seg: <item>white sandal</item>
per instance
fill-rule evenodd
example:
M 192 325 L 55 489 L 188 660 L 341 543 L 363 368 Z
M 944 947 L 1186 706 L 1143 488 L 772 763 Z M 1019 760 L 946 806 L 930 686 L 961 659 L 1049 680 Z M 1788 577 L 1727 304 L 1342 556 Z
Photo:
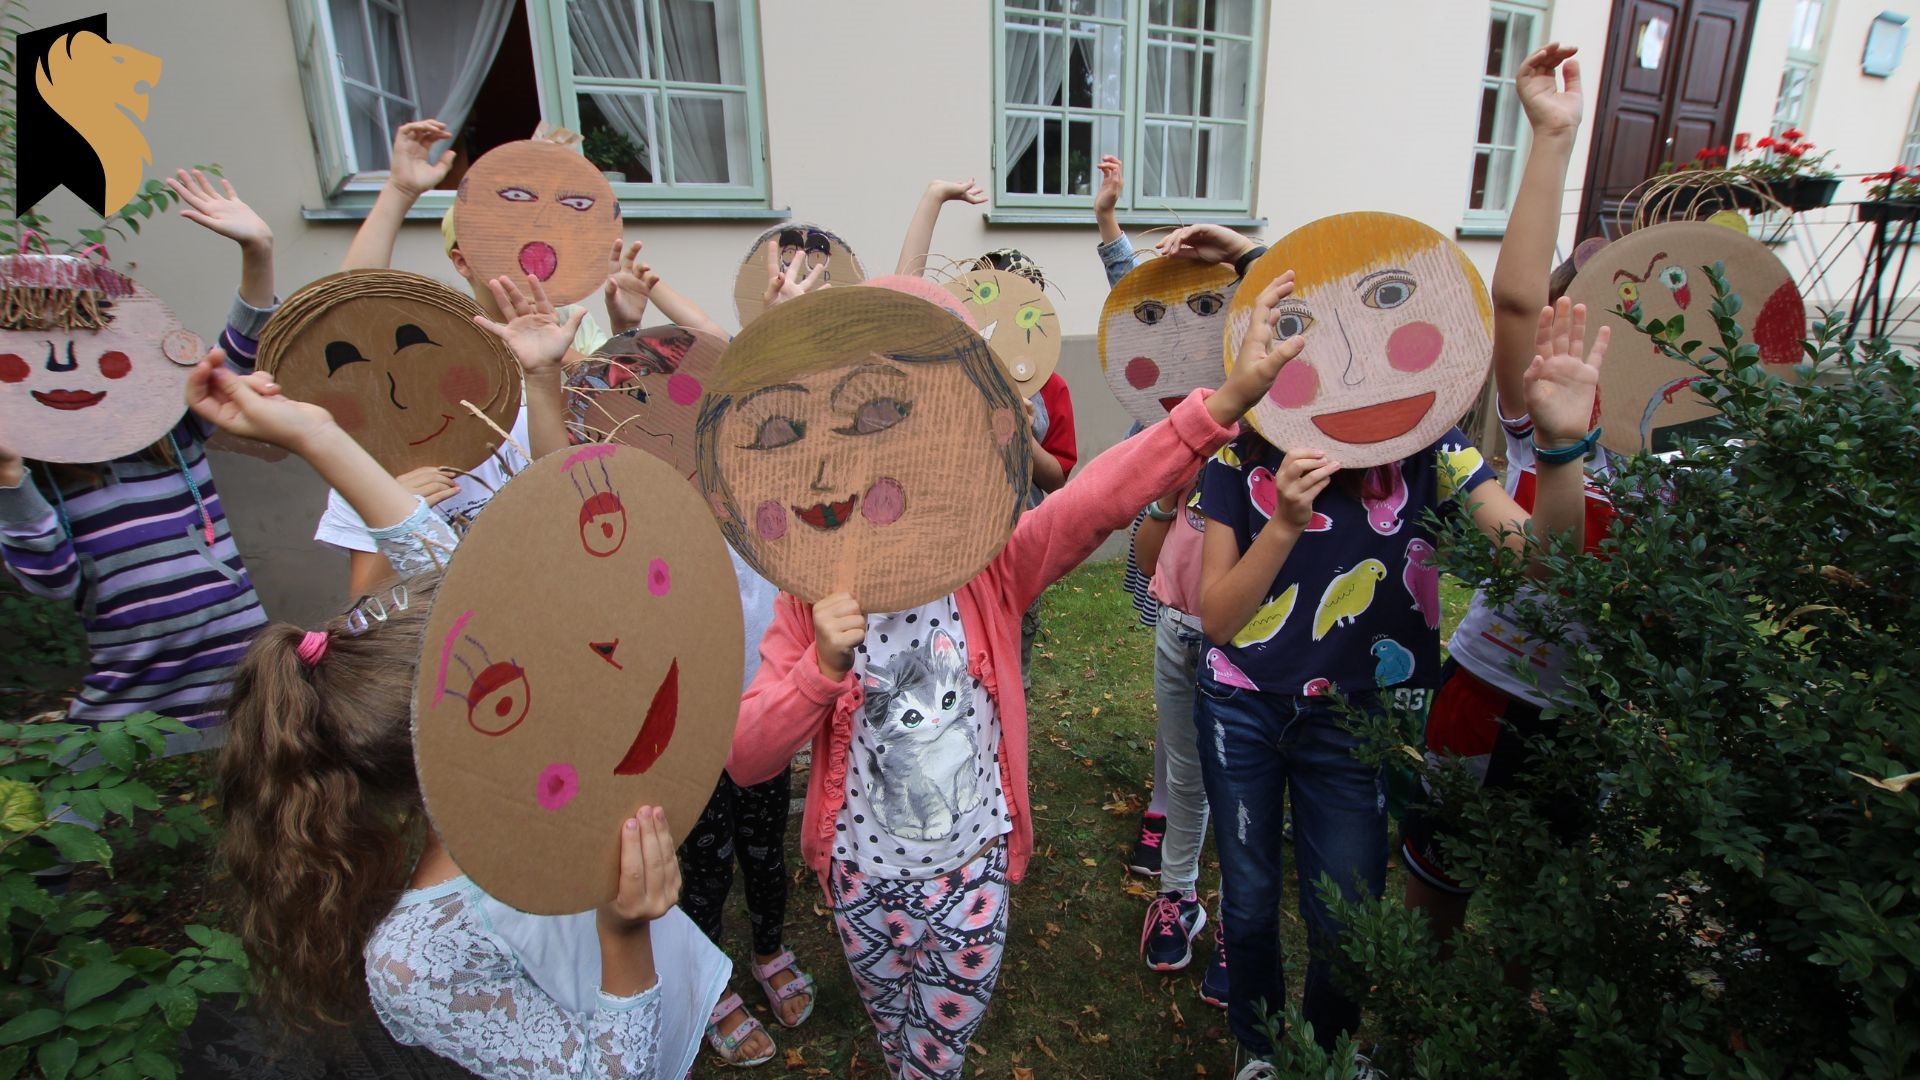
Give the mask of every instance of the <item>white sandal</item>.
M 706 1030 L 706 1040 L 725 1066 L 745 1068 L 759 1066 L 771 1061 L 778 1051 L 768 1033 L 769 1048 L 764 1055 L 743 1060 L 740 1056 L 740 1046 L 757 1032 L 765 1032 L 764 1028 L 745 1006 L 738 994 L 730 993 L 717 1003 L 710 1015 Z M 745 1019 L 730 1033 L 722 1035 L 717 1025 L 735 1011 L 741 1012 Z

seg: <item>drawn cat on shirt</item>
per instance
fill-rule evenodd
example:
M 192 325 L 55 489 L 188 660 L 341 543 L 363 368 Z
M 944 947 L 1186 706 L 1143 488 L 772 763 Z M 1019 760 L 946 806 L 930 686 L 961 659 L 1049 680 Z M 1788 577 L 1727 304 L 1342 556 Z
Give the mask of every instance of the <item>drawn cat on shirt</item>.
M 874 815 L 882 829 L 900 838 L 928 841 L 949 839 L 959 819 L 981 803 L 974 736 L 968 721 L 973 699 L 972 683 L 959 649 L 947 631 L 935 629 L 924 650 L 904 650 L 865 674 L 865 719 L 873 749 L 868 752 L 866 776 Z

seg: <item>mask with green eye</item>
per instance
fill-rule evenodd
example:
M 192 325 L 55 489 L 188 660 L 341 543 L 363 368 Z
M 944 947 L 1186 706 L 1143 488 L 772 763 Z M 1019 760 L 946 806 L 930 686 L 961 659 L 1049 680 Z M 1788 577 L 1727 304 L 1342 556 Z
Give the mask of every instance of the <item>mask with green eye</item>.
M 1021 275 L 1003 271 L 975 270 L 952 279 L 946 286 L 972 314 L 976 325 L 1023 397 L 1037 393 L 1057 368 L 1061 347 L 1061 334 L 1057 312 L 1040 287 Z

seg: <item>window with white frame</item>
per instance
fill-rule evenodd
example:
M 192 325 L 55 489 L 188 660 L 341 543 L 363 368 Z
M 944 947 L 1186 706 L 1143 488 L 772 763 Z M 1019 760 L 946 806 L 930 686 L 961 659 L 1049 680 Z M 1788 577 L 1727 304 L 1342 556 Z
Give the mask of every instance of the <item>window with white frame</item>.
M 1769 133 L 1776 136 L 1787 130 L 1804 127 L 1822 56 L 1828 5 L 1824 0 L 1795 0 L 1787 57 L 1782 73 Z
M 1479 112 L 1474 144 L 1468 206 L 1463 227 L 1504 228 L 1520 176 L 1526 132 L 1524 111 L 1517 93 L 1516 76 L 1520 66 L 1539 45 L 1546 21 L 1546 0 L 1496 0 L 1490 5 L 1488 43 L 1481 81 Z
M 1920 167 L 1920 93 L 1917 92 L 1915 101 L 1910 113 L 1900 156 L 1899 163 L 1913 168 Z
M 765 201 L 757 0 L 288 0 L 324 187 L 329 195 L 371 193 L 385 179 L 394 129 L 412 118 L 437 117 L 453 128 L 463 164 L 499 143 L 530 136 L 541 119 L 583 135 L 582 151 L 614 181 L 616 193 L 627 200 Z
M 1245 213 L 1251 210 L 1253 144 L 1262 19 L 1266 5 L 1255 0 L 996 0 L 996 204 L 1012 207 L 1086 208 L 1098 184 L 1097 161 L 1106 153 L 1127 161 L 1129 179 L 1121 211 L 1212 210 Z

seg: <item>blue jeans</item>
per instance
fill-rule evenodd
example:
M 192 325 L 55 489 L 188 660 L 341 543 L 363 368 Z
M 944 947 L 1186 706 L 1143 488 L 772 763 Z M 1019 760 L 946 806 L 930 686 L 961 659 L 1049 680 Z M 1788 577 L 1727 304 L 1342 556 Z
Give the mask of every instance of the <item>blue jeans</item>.
M 1248 690 L 1219 684 L 1203 665 L 1199 678 L 1196 714 L 1203 777 L 1212 813 L 1223 878 L 1222 912 L 1229 972 L 1229 1023 L 1234 1036 L 1251 1052 L 1265 1057 L 1273 1048 L 1258 1016 L 1261 1005 L 1276 1018 L 1284 1012 L 1286 997 L 1279 933 L 1279 906 L 1282 900 L 1283 799 L 1291 786 L 1295 853 L 1301 913 L 1308 929 L 1309 955 L 1302 1010 L 1321 1046 L 1331 1049 L 1341 1034 L 1357 1028 L 1360 1008 L 1334 985 L 1334 967 L 1346 963 L 1336 947 L 1342 929 L 1318 894 L 1317 881 L 1328 873 L 1348 900 L 1383 893 L 1388 846 L 1386 796 L 1381 770 L 1352 756 L 1360 740 L 1343 726 L 1344 714 L 1326 697 L 1301 697 Z M 1384 708 L 1377 693 L 1350 696 L 1350 703 L 1370 713 Z

